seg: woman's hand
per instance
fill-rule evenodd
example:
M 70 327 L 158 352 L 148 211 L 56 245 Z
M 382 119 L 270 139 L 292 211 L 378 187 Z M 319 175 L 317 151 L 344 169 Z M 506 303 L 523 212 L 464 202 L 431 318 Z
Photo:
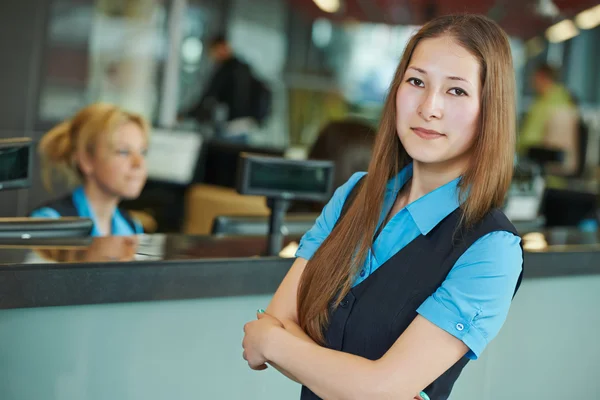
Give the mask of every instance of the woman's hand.
M 251 369 L 256 370 L 263 370 L 267 368 L 266 363 L 268 361 L 264 355 L 269 335 L 275 329 L 284 329 L 283 325 L 278 319 L 263 312 L 264 313 L 257 313 L 257 320 L 247 323 L 244 327 L 245 336 L 242 345 L 244 350 L 243 357 L 248 363 Z

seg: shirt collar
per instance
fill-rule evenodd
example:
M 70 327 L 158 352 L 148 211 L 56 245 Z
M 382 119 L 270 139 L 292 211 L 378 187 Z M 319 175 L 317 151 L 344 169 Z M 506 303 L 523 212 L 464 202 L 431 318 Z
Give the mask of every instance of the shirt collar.
M 92 220 L 93 224 L 91 235 L 94 236 L 101 236 L 100 232 L 97 228 L 97 222 L 93 211 L 90 206 L 84 191 L 83 186 L 79 186 L 73 191 L 72 198 L 74 204 L 79 216 L 83 218 L 88 218 Z M 121 221 L 121 220 L 125 220 L 117 208 L 113 214 L 112 218 L 111 227 L 112 231 L 107 234 L 119 234 L 125 227 Z
M 406 206 L 407 210 L 410 214 L 422 235 L 426 235 L 445 218 L 460 206 L 458 186 L 461 178 L 458 177 Z M 397 176 L 388 182 L 387 189 L 394 192 L 394 198 L 397 193 L 408 180 L 412 177 L 413 171 L 413 164 L 411 163 L 403 168 Z
M 72 199 L 76 209 L 79 216 L 83 218 L 88 218 L 92 219 L 95 224 L 95 218 L 87 200 L 87 198 L 84 191 L 83 186 L 79 186 L 73 191 L 72 195 Z

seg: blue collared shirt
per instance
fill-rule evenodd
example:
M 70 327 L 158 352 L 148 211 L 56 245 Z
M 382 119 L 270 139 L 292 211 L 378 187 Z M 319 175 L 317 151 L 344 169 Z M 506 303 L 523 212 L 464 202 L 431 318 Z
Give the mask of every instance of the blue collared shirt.
M 522 251 L 520 247 L 520 238 L 509 232 L 500 231 L 487 234 L 476 241 L 457 261 L 440 287 L 416 311 L 431 322 L 461 340 L 470 349 L 467 356 L 472 359 L 477 359 L 487 345 L 498 333 L 506 318 L 522 266 Z M 369 252 L 361 270 L 355 281 L 355 286 L 368 278 L 376 269 L 420 235 L 426 235 L 447 216 L 459 207 L 458 185 L 459 177 L 409 204 L 391 218 L 383 228 L 373 244 L 373 252 Z M 296 256 L 309 260 L 334 227 L 348 194 L 365 173 L 361 172 L 353 175 L 345 184 L 338 188 L 311 229 L 302 238 Z M 393 205 L 400 189 L 412 176 L 412 163 L 388 183 L 379 224 L 383 222 Z
M 91 208 L 82 186 L 80 186 L 73 191 L 72 195 L 72 199 L 79 216 L 83 218 L 90 218 L 93 222 L 93 226 L 91 236 L 104 236 L 98 229 L 95 215 Z M 116 208 L 112 218 L 111 235 L 122 236 L 127 236 L 144 233 L 141 225 L 138 221 L 134 220 L 135 232 L 118 209 Z M 56 210 L 50 207 L 43 207 L 33 211 L 30 216 L 37 218 L 60 218 L 61 216 Z

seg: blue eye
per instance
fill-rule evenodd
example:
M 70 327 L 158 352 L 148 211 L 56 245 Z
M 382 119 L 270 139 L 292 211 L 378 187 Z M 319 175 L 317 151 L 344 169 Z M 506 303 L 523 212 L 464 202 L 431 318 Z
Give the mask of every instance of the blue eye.
M 117 149 L 117 154 L 122 155 L 124 156 L 129 155 L 129 151 L 128 150 L 120 149 L 118 151 Z
M 425 86 L 424 85 L 424 82 L 421 80 L 417 78 L 412 77 L 408 79 L 407 78 L 407 82 L 414 86 L 421 87 Z
M 449 90 L 451 91 L 449 92 L 453 92 L 454 90 L 454 93 L 450 93 L 456 96 L 468 96 L 468 95 L 463 89 L 457 88 L 453 88 Z

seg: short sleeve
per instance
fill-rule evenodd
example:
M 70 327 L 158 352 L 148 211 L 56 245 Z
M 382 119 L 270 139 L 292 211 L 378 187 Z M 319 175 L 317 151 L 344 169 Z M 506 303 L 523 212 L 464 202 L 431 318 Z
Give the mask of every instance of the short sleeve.
M 357 183 L 367 172 L 357 172 L 352 175 L 349 180 L 337 189 L 330 200 L 323 209 L 320 215 L 311 229 L 305 233 L 301 240 L 297 251 L 295 256 L 310 260 L 321 244 L 327 237 L 334 227 L 339 217 L 345 201 L 348 195 Z
M 418 308 L 417 312 L 431 322 L 462 341 L 470 350 L 466 356 L 471 359 L 477 359 L 489 343 L 499 332 L 507 316 L 522 267 L 523 256 L 519 237 L 503 230 L 487 234 L 474 243 L 458 260 L 440 287 Z
M 55 209 L 48 207 L 42 207 L 31 212 L 30 215 L 31 218 L 59 218 L 62 216 Z

